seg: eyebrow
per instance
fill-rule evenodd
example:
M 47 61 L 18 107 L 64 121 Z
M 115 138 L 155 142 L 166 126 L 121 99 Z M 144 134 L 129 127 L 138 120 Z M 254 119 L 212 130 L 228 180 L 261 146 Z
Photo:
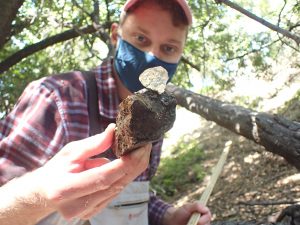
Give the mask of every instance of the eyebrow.
M 175 39 L 170 39 L 169 38 L 168 43 L 177 44 L 182 44 L 182 42 Z
M 182 42 L 175 39 L 170 39 L 166 42 L 173 44 L 177 44 L 181 45 L 182 43 Z M 136 28 L 138 29 L 142 32 L 146 34 L 146 35 L 150 33 L 145 29 L 139 26 Z
M 141 31 L 146 34 L 149 34 L 149 32 L 145 29 L 139 26 L 137 28 Z

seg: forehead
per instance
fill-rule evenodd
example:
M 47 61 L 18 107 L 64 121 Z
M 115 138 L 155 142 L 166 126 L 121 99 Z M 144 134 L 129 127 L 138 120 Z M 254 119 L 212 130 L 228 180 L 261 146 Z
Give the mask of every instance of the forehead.
M 138 1 L 127 10 L 127 12 L 122 11 L 120 19 L 120 25 L 125 20 L 126 16 L 126 15 L 130 14 L 138 9 L 143 8 L 141 9 L 153 8 L 154 10 L 153 12 L 154 14 L 159 12 L 154 9 L 158 9 L 164 10 L 169 13 L 175 26 L 180 26 L 185 27 L 187 30 L 189 26 L 188 20 L 183 10 L 180 5 L 173 0 L 141 0 L 139 1 Z
M 132 31 L 137 29 L 142 30 L 148 33 L 152 36 L 163 39 L 164 38 L 172 38 L 184 43 L 187 35 L 188 26 L 182 25 L 176 25 L 173 23 L 172 16 L 170 12 L 161 8 L 158 4 L 150 4 L 146 2 L 145 4 L 141 4 L 138 8 L 134 9 L 134 11 L 127 13 L 123 19 L 121 26 L 123 32 Z

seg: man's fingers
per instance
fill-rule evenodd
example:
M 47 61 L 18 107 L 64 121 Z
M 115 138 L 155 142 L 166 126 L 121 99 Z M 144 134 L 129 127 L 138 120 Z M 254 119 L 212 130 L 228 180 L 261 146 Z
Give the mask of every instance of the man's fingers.
M 120 178 L 114 185 L 115 186 L 125 186 L 133 180 L 139 175 L 146 170 L 147 167 L 149 163 L 151 148 L 151 144 L 148 144 L 133 152 L 122 157 L 121 156 L 121 160 L 125 163 L 121 166 L 123 166 L 123 170 L 126 174 L 126 175 Z M 133 160 L 134 164 L 132 162 Z
M 196 211 L 200 213 L 201 215 L 197 224 L 200 225 L 205 225 L 210 223 L 211 219 L 211 214 L 209 209 L 205 206 L 199 203 L 196 202 L 194 203 L 189 204 L 190 210 L 192 211 Z
M 145 171 L 149 163 L 150 156 L 152 144 L 148 144 L 144 146 L 143 146 L 129 154 L 126 155 L 122 157 L 121 158 L 124 164 L 123 165 L 123 171 L 127 171 L 126 172 L 128 175 L 127 179 L 134 179 L 144 171 Z
M 206 225 L 210 224 L 211 217 L 209 213 L 209 215 L 207 214 L 202 214 L 198 222 L 198 225 Z
M 210 215 L 210 210 L 205 206 L 201 204 L 197 203 L 196 202 L 197 206 L 197 210 L 202 214 L 208 214 L 209 213 Z
M 205 214 L 210 213 L 210 210 L 204 205 L 200 203 L 196 202 L 192 203 L 189 203 L 184 205 L 185 209 L 189 212 L 199 212 L 201 214 Z
M 85 139 L 78 141 L 73 142 L 68 145 L 68 150 L 72 152 L 71 156 L 74 162 L 75 161 L 80 160 L 84 160 L 96 155 L 97 155 L 105 151 L 112 145 L 114 138 L 114 134 L 115 124 L 110 124 L 103 133 L 95 135 Z
M 69 185 L 73 187 L 72 190 L 67 191 L 63 194 L 65 198 L 76 198 L 90 194 L 98 191 L 107 189 L 111 186 L 118 181 L 120 186 L 124 186 L 133 180 L 146 169 L 149 162 L 150 153 L 151 149 L 151 145 L 149 144 L 125 156 L 105 164 L 74 175 L 72 180 L 69 180 Z
M 86 170 L 91 169 L 97 167 L 99 167 L 105 164 L 110 162 L 110 160 L 106 158 L 94 158 L 92 159 L 88 159 L 85 163 L 85 169 L 88 169 Z

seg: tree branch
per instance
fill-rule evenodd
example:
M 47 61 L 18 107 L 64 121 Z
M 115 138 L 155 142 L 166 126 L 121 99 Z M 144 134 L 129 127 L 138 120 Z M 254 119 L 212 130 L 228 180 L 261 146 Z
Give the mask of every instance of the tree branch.
M 227 103 L 198 94 L 189 91 L 171 84 L 167 85 L 167 90 L 175 95 L 178 105 L 184 107 L 190 111 L 198 114 L 207 120 L 213 121 L 219 125 L 226 128 L 235 133 L 243 136 L 265 147 L 265 149 L 275 154 L 280 155 L 285 158 L 288 162 L 299 170 L 300 170 L 300 123 L 295 121 L 291 121 L 279 116 L 266 113 L 258 112 L 239 106 L 233 104 Z
M 286 0 L 284 0 L 284 4 L 280 11 L 278 18 L 277 26 L 279 27 L 280 26 L 281 18 L 282 13 L 287 3 Z
M 94 33 L 97 31 L 95 27 L 91 25 L 84 28 L 78 29 L 71 29 L 59 34 L 53 36 L 43 40 L 39 42 L 26 47 L 19 51 L 15 53 L 0 63 L 0 74 L 6 71 L 19 62 L 25 58 L 37 52 L 55 44 L 69 40 L 77 37 L 81 35 L 82 34 L 87 34 Z
M 93 20 L 93 16 L 94 12 L 92 13 L 90 13 L 87 11 L 81 6 L 80 6 L 76 0 L 72 0 L 73 5 L 74 5 L 78 8 L 84 13 L 87 15 Z
M 0 1 L 0 10 L 1 14 L 0 25 L 0 49 L 1 49 L 10 37 L 12 28 L 12 23 L 16 16 L 19 8 L 21 7 L 24 1 L 25 0 L 10 0 L 8 1 Z
M 98 0 L 94 0 L 93 6 L 94 6 L 93 16 L 92 21 L 97 24 L 100 24 L 100 17 L 99 17 L 100 15 L 99 2 Z
M 293 40 L 298 44 L 296 45 L 300 45 L 300 37 L 291 33 L 290 31 L 283 29 L 263 19 L 248 11 L 236 4 L 228 0 L 216 0 L 217 3 L 223 3 L 232 8 L 247 16 L 256 21 L 271 29 L 272 30 L 277 32 L 283 35 L 284 36 L 289 38 Z
M 230 58 L 226 59 L 225 62 L 227 62 L 237 59 L 241 59 L 248 55 L 258 52 L 259 52 L 263 49 L 272 45 L 281 40 L 279 39 L 276 40 L 263 46 L 261 46 L 257 49 L 253 49 L 249 51 L 244 53 L 245 54 L 240 55 Z
M 199 66 L 194 64 L 186 58 L 183 56 L 182 55 L 181 60 L 182 62 L 197 70 L 198 71 L 200 71 L 200 67 Z

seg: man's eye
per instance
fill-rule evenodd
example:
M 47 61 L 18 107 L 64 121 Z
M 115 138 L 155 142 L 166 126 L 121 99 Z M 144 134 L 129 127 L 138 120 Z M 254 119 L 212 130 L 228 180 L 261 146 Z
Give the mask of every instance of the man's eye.
M 137 41 L 142 43 L 146 42 L 146 38 L 145 37 L 141 35 L 137 35 L 136 37 Z
M 175 52 L 176 50 L 176 48 L 172 46 L 171 46 L 166 45 L 162 47 L 163 52 L 166 54 L 171 54 Z

